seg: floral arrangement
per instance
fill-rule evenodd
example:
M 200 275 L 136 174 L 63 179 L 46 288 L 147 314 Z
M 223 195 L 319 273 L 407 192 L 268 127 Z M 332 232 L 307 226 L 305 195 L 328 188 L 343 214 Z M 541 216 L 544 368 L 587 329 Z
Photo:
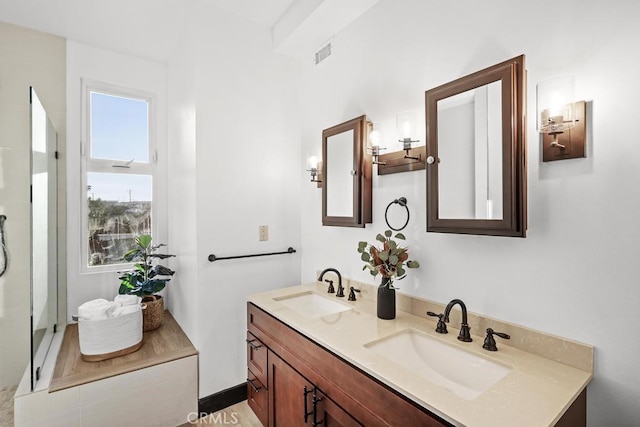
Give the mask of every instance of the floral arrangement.
M 378 234 L 375 239 L 383 244 L 381 249 L 364 241 L 358 242 L 358 251 L 361 255 L 361 260 L 365 262 L 363 270 L 368 269 L 373 277 L 380 274 L 390 286 L 393 279 L 402 279 L 406 276 L 405 263 L 407 268 L 419 268 L 419 263 L 416 261 L 409 260 L 408 248 L 399 246 L 393 238 L 400 240 L 406 239 L 402 233 L 398 233 L 392 238 L 392 230 L 385 230 L 384 235 Z

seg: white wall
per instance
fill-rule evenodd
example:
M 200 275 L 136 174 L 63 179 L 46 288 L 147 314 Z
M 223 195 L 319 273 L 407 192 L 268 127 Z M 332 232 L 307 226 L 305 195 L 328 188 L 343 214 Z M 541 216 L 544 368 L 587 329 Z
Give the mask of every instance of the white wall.
M 85 235 L 81 228 L 81 199 L 87 196 L 81 184 L 80 149 L 82 138 L 82 110 L 81 105 L 82 79 L 86 79 L 141 91 L 153 94 L 157 113 L 155 134 L 157 138 L 158 160 L 156 168 L 167 171 L 167 67 L 163 64 L 93 47 L 67 40 L 67 122 L 68 134 L 67 169 L 68 213 L 67 218 L 68 258 L 67 262 L 68 278 L 68 320 L 76 312 L 79 305 L 86 301 L 97 298 L 113 299 L 118 292 L 120 283 L 116 272 L 98 273 L 81 273 L 81 236 Z M 166 175 L 160 174 L 160 179 L 154 183 L 154 197 L 158 204 L 158 209 L 154 212 L 155 220 L 154 241 L 161 243 L 167 242 L 167 190 Z
M 589 426 L 636 425 L 640 417 L 637 358 L 640 351 L 637 329 L 640 324 L 640 263 L 638 257 L 640 194 L 640 145 L 637 140 L 635 99 L 640 90 L 637 74 L 640 58 L 636 53 L 640 35 L 637 23 L 640 3 L 633 1 L 607 3 L 598 1 L 518 2 L 517 6 L 506 0 L 447 2 L 426 2 L 419 0 L 383 0 L 333 39 L 334 57 L 316 67 L 308 64 L 303 72 L 299 87 L 302 116 L 303 153 L 319 149 L 321 130 L 364 113 L 373 121 L 392 120 L 396 112 L 414 109 L 423 111 L 425 90 L 518 55 L 526 54 L 528 73 L 528 123 L 529 230 L 527 239 L 425 233 L 426 180 L 424 171 L 374 177 L 374 223 L 363 230 L 321 226 L 321 191 L 309 183 L 303 183 L 301 200 L 303 248 L 301 281 L 312 281 L 316 270 L 333 265 L 346 276 L 373 283 L 368 274 L 362 271 L 356 248 L 358 240 L 371 240 L 384 228 L 384 208 L 391 200 L 406 195 L 412 219 L 406 231 L 411 255 L 421 262 L 420 270 L 410 270 L 408 278 L 400 283 L 401 291 L 445 303 L 454 298 L 461 297 L 472 311 L 595 345 L 595 377 L 589 388 Z M 565 73 L 575 74 L 577 97 L 589 101 L 588 158 L 542 164 L 535 124 L 535 83 L 547 77 Z
M 0 22 L 0 214 L 8 216 L 5 225 L 5 238 L 9 259 L 7 270 L 0 280 L 0 388 L 18 383 L 30 359 L 30 329 L 29 325 L 30 307 L 30 201 L 29 197 L 30 175 L 30 127 L 29 86 L 34 86 L 58 133 L 60 151 L 65 152 L 65 44 L 62 38 Z M 64 261 L 64 237 L 58 243 Z M 64 282 L 60 282 L 60 289 L 64 309 Z M 64 206 L 64 191 L 59 192 L 60 203 Z M 60 161 L 59 167 L 64 175 L 64 163 Z
M 167 289 L 168 299 L 168 307 L 174 317 L 191 340 L 196 345 L 198 341 L 197 331 L 198 327 L 197 317 L 198 285 L 199 270 L 197 251 L 197 221 L 196 208 L 197 204 L 196 175 L 196 42 L 192 26 L 189 22 L 179 42 L 179 48 L 173 56 L 168 66 L 168 107 L 169 163 L 168 202 L 169 241 L 172 253 L 178 255 L 171 260 L 171 266 L 178 274 Z
M 199 1 L 177 50 L 169 62 L 170 88 L 170 130 L 171 170 L 180 171 L 179 179 L 171 181 L 169 206 L 171 210 L 172 248 L 178 248 L 179 268 L 189 269 L 186 276 L 179 270 L 178 286 L 184 290 L 182 296 L 171 297 L 171 308 L 200 351 L 200 396 L 204 397 L 246 381 L 246 296 L 254 292 L 297 284 L 300 276 L 300 254 L 211 262 L 206 259 L 210 253 L 222 256 L 279 251 L 291 246 L 299 250 L 300 232 L 300 153 L 299 124 L 293 80 L 297 64 L 272 53 L 269 30 Z M 269 241 L 258 242 L 259 225 L 269 225 Z

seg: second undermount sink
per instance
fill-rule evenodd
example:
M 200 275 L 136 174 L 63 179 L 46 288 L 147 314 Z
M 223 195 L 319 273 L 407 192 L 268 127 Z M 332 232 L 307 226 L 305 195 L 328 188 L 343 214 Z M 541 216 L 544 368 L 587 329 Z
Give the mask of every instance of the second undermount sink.
M 274 300 L 306 317 L 313 318 L 317 318 L 346 311 L 353 308 L 348 305 L 311 292 L 304 292 L 277 298 L 274 298 Z
M 508 374 L 513 368 L 489 360 L 438 340 L 419 331 L 411 329 L 406 329 L 393 335 L 365 344 L 365 347 L 396 363 L 422 377 L 426 380 L 442 387 L 467 400 L 473 400 Z

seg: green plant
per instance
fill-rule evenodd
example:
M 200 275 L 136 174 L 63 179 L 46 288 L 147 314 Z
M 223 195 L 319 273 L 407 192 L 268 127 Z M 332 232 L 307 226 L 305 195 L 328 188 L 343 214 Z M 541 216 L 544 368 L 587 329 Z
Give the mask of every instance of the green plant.
M 142 297 L 160 292 L 164 288 L 175 272 L 167 267 L 159 264 L 154 264 L 154 260 L 164 259 L 176 256 L 174 255 L 155 253 L 161 247 L 166 244 L 151 245 L 152 237 L 147 234 L 142 234 L 134 239 L 136 245 L 123 255 L 125 261 L 130 262 L 139 261 L 134 264 L 133 269 L 122 273 L 119 294 L 132 294 Z
M 365 262 L 362 270 L 369 269 L 371 275 L 375 277 L 380 274 L 383 278 L 400 280 L 406 277 L 405 262 L 407 268 L 419 268 L 419 263 L 416 261 L 408 260 L 409 256 L 407 248 L 399 246 L 397 242 L 392 239 L 392 230 L 385 230 L 384 235 L 378 234 L 375 239 L 383 244 L 381 248 L 376 247 L 364 241 L 358 242 L 358 251 L 361 255 L 361 260 Z M 406 240 L 405 236 L 401 233 L 397 233 L 394 238 L 400 240 Z

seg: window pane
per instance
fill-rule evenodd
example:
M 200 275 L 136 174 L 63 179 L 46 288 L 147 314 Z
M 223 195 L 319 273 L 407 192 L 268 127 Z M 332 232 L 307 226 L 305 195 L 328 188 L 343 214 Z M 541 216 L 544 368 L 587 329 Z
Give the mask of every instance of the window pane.
M 133 246 L 133 238 L 140 234 L 151 234 L 151 213 L 152 177 L 148 175 L 116 174 L 109 173 L 87 173 L 88 208 L 88 266 L 124 263 L 122 256 Z
M 137 162 L 149 162 L 148 107 L 148 102 L 143 100 L 114 96 L 96 92 L 91 92 L 90 97 L 91 157 L 95 158 L 128 161 L 133 159 Z

